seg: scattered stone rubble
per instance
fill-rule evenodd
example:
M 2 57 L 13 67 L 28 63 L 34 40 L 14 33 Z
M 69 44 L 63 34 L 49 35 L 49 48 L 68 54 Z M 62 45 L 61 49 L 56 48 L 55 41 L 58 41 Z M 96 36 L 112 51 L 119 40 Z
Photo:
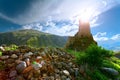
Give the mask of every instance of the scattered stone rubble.
M 37 50 L 28 48 L 29 47 L 22 47 L 18 47 L 20 48 L 14 51 L 2 51 L 2 56 L 0 56 L 0 80 L 77 80 L 78 75 L 80 71 L 79 70 L 78 66 L 74 63 L 74 59 L 75 59 L 73 56 L 65 52 L 61 49 L 57 48 L 41 48 Z

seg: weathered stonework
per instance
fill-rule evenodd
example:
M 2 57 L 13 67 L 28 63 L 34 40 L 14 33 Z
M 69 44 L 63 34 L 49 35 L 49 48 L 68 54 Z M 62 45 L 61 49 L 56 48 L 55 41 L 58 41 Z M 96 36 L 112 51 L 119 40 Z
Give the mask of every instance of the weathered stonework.
M 97 44 L 97 43 L 93 38 L 92 34 L 91 34 L 89 22 L 80 22 L 79 27 L 79 31 L 74 35 L 76 36 L 70 37 L 69 37 L 65 47 L 66 49 L 70 49 L 74 50 L 81 51 L 85 50 L 89 45 L 94 43 Z

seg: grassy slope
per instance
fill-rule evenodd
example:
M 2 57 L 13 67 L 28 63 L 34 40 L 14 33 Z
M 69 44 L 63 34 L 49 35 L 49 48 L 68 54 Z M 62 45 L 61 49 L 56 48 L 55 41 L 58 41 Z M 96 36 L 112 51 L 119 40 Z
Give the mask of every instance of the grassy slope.
M 37 44 L 37 47 L 41 47 L 40 46 L 44 47 L 48 46 L 55 47 L 63 47 L 67 40 L 67 37 L 64 37 L 53 35 L 46 33 L 40 32 L 36 30 L 20 30 L 16 31 L 3 33 L 0 33 L 0 45 L 3 44 L 7 44 L 8 45 L 12 44 L 21 45 L 25 45 L 29 43 L 27 42 L 31 39 L 32 39 L 32 43 L 30 45 L 32 46 L 33 44 L 33 46 Z M 32 38 L 37 38 L 37 40 L 33 40 Z
M 102 72 L 99 66 L 98 67 L 90 66 L 91 67 L 87 68 L 85 72 L 86 72 L 87 76 L 88 76 L 92 79 L 90 80 L 109 80 L 111 77 L 111 79 L 115 79 L 116 77 L 120 78 L 120 74 L 119 76 L 112 76 L 106 73 Z M 103 60 L 102 65 L 101 67 L 105 67 L 112 68 L 116 70 L 120 73 L 120 59 L 115 57 L 113 54 L 112 56 L 107 58 L 106 56 L 106 59 Z M 79 52 L 71 50 L 67 50 L 67 52 L 75 56 L 76 58 L 76 62 L 81 66 L 82 66 L 84 65 L 80 63 L 84 61 L 80 61 L 84 59 L 81 59 L 86 56 L 87 58 L 88 59 L 87 55 L 84 53 L 86 52 Z M 97 53 L 95 50 L 95 49 L 92 50 L 95 51 L 96 55 Z M 92 71 L 91 68 L 94 68 Z M 78 59 L 77 58 L 79 58 L 79 62 Z M 87 77 L 86 80 L 88 79 Z M 85 62 L 84 64 L 86 64 Z M 104 56 L 104 53 L 103 54 Z

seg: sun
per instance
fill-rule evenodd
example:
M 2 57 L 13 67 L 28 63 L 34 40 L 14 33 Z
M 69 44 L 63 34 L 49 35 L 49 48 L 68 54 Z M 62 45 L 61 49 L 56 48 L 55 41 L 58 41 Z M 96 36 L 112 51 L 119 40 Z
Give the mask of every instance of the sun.
M 83 22 L 90 22 L 90 21 L 93 16 L 93 12 L 94 12 L 92 8 L 87 8 L 81 13 L 80 14 L 79 20 Z
M 89 23 L 91 27 L 92 26 L 93 26 L 97 24 L 98 16 L 99 18 L 100 11 L 99 11 L 94 7 L 91 7 L 87 8 L 80 8 L 82 9 L 78 12 L 74 14 L 73 18 L 70 18 L 76 23 L 74 24 L 79 24 L 80 22 L 83 23 Z

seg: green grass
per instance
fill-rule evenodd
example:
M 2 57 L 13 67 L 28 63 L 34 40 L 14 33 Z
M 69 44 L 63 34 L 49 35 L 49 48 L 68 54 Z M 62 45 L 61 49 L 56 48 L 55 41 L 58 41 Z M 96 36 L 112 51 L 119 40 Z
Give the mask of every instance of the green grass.
M 18 46 L 14 44 L 11 45 L 7 47 L 5 47 L 6 52 L 7 51 L 12 50 L 13 51 L 18 49 Z
M 4 44 L 8 46 L 12 44 L 21 45 L 26 45 L 36 47 L 42 47 L 42 46 L 46 47 L 50 46 L 55 47 L 63 47 L 65 44 L 67 40 L 67 37 L 63 36 L 64 37 L 59 36 L 46 33 L 40 32 L 36 30 L 20 30 L 16 31 L 3 33 L 0 34 L 0 38 L 1 36 L 0 41 L 0 45 Z
M 96 69 L 95 68 L 92 72 L 89 68 L 88 70 L 87 68 L 86 73 L 90 78 L 92 80 L 109 80 L 108 77 L 103 74 L 100 70 Z
M 71 50 L 66 50 L 67 52 L 75 56 L 76 58 L 76 62 L 79 66 L 82 65 L 88 65 L 87 69 L 86 67 L 86 71 L 87 77 L 88 75 L 91 79 L 92 80 L 108 80 L 108 78 L 114 79 L 116 76 L 112 76 L 108 74 L 106 74 L 100 71 L 101 66 L 102 67 L 105 67 L 112 68 L 120 72 L 120 59 L 119 59 L 115 57 L 114 57 L 113 53 L 114 55 L 113 51 L 110 51 L 103 48 L 99 46 L 95 45 L 91 45 L 83 52 L 79 52 Z
M 0 56 L 2 56 L 2 52 L 0 50 Z
M 113 57 L 109 58 L 111 59 L 105 60 L 103 62 L 103 66 L 106 67 L 112 68 L 116 69 L 120 74 L 120 59 Z

